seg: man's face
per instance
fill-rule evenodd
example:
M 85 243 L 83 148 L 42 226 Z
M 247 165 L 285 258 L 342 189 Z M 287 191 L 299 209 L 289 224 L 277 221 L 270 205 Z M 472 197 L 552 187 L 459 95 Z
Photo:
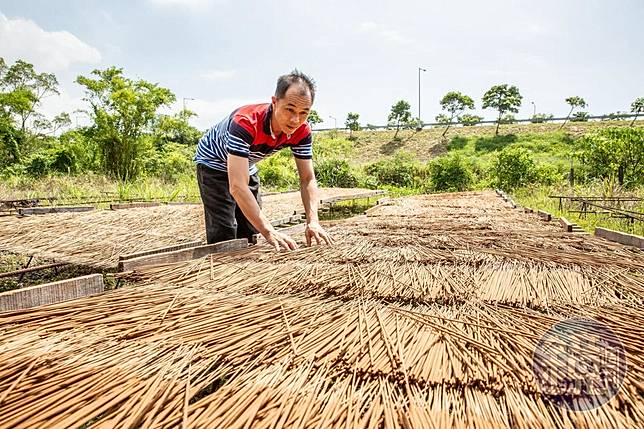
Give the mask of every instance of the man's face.
M 287 90 L 283 98 L 277 99 L 274 95 L 272 98 L 274 120 L 272 124 L 274 133 L 283 132 L 290 135 L 307 120 L 312 104 L 311 96 L 307 89 L 297 84 L 293 84 Z

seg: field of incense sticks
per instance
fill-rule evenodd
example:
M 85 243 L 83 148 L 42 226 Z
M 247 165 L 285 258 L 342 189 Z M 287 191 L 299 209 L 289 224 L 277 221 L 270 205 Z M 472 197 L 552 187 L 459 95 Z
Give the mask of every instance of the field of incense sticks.
M 641 427 L 644 420 L 644 253 L 589 236 L 562 232 L 556 225 L 512 209 L 491 191 L 399 198 L 362 216 L 327 224 L 336 244 L 275 254 L 264 242 L 245 250 L 169 265 L 147 266 L 122 275 L 136 284 L 97 296 L 0 315 L 0 428 L 134 427 L 141 428 L 447 428 L 451 427 L 578 428 Z M 571 320 L 581 326 L 588 319 L 607 327 L 619 340 L 627 367 L 620 372 L 619 362 L 599 362 L 603 351 L 590 332 L 582 343 L 560 338 L 545 345 L 545 351 L 592 352 L 590 366 L 603 364 L 605 381 L 620 388 L 600 406 L 577 402 L 578 408 L 563 407 L 552 393 L 543 389 L 536 366 L 543 337 L 559 323 Z
M 116 267 L 120 255 L 200 240 L 205 241 L 204 216 L 202 204 L 193 205 L 171 205 L 123 210 L 100 210 L 78 213 L 60 213 L 23 217 L 0 217 L 0 250 L 30 255 L 35 254 L 43 258 L 80 265 L 107 269 Z M 262 198 L 264 214 L 271 220 L 283 218 L 303 209 L 299 192 L 290 192 L 267 195 Z M 369 190 L 354 188 L 322 188 L 319 194 L 321 200 L 348 195 L 359 194 Z

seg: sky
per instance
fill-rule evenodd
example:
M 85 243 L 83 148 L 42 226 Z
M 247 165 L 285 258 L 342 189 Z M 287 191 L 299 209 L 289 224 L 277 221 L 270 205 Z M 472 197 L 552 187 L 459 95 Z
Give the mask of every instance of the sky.
M 0 0 L 0 55 L 9 65 L 19 58 L 34 64 L 38 72 L 56 73 L 62 95 L 46 98 L 41 111 L 48 115 L 85 108 L 83 88 L 74 82 L 77 76 L 113 66 L 123 68 L 126 77 L 144 79 L 170 89 L 178 100 L 166 113 L 177 112 L 184 105 L 198 114 L 190 124 L 206 130 L 240 105 L 269 102 L 278 76 L 297 68 L 315 79 L 318 87 L 314 107 L 325 121 L 317 127 L 343 126 L 348 112 L 358 112 L 361 124 L 385 125 L 392 104 L 401 99 L 409 101 L 414 117 L 419 113 L 419 67 L 428 70 L 420 74 L 421 118 L 430 123 L 441 111 L 439 101 L 448 91 L 459 91 L 475 99 L 476 114 L 494 120 L 495 111 L 481 109 L 481 97 L 491 86 L 505 83 L 518 86 L 524 101 L 516 118 L 529 118 L 534 112 L 565 116 L 569 109 L 564 100 L 570 96 L 583 96 L 592 115 L 629 110 L 633 99 L 644 96 L 644 0 L 569 0 L 565 1 L 489 0 L 416 1 L 286 0 L 258 1 L 249 0 Z M 72 114 L 73 121 L 82 124 L 88 119 L 81 114 Z

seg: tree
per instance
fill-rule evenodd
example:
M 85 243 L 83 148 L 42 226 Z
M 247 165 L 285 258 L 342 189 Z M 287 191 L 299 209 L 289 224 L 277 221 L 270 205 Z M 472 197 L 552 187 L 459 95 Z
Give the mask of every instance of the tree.
M 566 103 L 570 105 L 572 107 L 571 108 L 566 118 L 560 127 L 560 129 L 562 129 L 569 119 L 572 114 L 573 110 L 577 107 L 583 108 L 587 107 L 587 105 L 584 99 L 580 97 L 576 96 L 572 96 L 565 99 Z
M 396 139 L 399 131 L 402 127 L 407 128 L 411 126 L 412 121 L 411 110 L 410 112 L 411 107 L 409 103 L 405 100 L 401 100 L 392 105 L 390 113 L 388 117 L 388 124 L 396 128 L 395 134 L 393 138 Z
M 18 122 L 20 130 L 24 133 L 27 128 L 27 123 L 30 118 L 36 118 L 42 116 L 36 110 L 42 99 L 49 95 L 56 94 L 60 94 L 57 88 L 58 84 L 56 75 L 48 73 L 37 73 L 34 68 L 33 65 L 22 60 L 18 60 L 11 66 L 7 68 L 3 59 L 0 64 L 0 88 L 16 97 L 19 101 L 13 105 L 12 113 L 18 117 Z
M 510 112 L 514 113 L 518 113 L 522 98 L 517 87 L 504 84 L 494 86 L 484 94 L 482 101 L 483 102 L 482 108 L 495 108 L 498 112 L 497 126 L 494 134 L 498 136 L 498 132 L 502 116 L 506 113 Z
M 323 121 L 316 110 L 312 109 L 311 109 L 308 116 L 307 120 L 308 120 L 310 126 L 313 127 L 318 124 L 323 122 Z
M 447 126 L 442 135 L 444 137 L 449 129 L 454 119 L 463 113 L 466 108 L 474 109 L 474 102 L 472 98 L 457 91 L 450 91 L 441 99 L 440 104 L 443 110 L 446 110 L 450 114 L 447 121 Z M 440 123 L 439 117 L 437 119 Z
M 10 163 L 20 162 L 28 149 L 25 145 L 30 142 L 28 125 L 32 122 L 39 125 L 45 124 L 44 117 L 37 110 L 43 98 L 52 94 L 59 94 L 57 87 L 58 83 L 55 74 L 37 73 L 32 65 L 19 59 L 9 67 L 0 56 L 0 119 L 2 132 L 7 134 L 0 137 L 6 146 L 6 150 L 10 155 L 10 159 L 4 159 Z
M 184 145 L 195 145 L 203 133 L 188 123 L 190 118 L 196 116 L 195 112 L 185 109 L 174 115 L 158 115 L 152 125 L 154 138 L 157 149 L 162 149 L 167 143 L 176 143 Z
M 347 116 L 347 118 L 345 122 L 345 126 L 349 129 L 350 133 L 349 137 L 351 140 L 352 136 L 352 132 L 354 131 L 358 131 L 362 128 L 361 127 L 358 121 L 359 119 L 359 113 L 349 112 Z
M 93 135 L 101 153 L 103 170 L 122 181 L 135 178 L 141 171 L 146 141 L 142 138 L 144 133 L 149 130 L 155 118 L 158 107 L 170 105 L 175 99 L 175 95 L 169 90 L 143 80 L 134 81 L 123 76 L 123 69 L 111 67 L 104 70 L 95 70 L 91 73 L 96 79 L 78 75 L 76 82 L 85 87 L 86 99 L 91 107 L 89 114 L 94 122 Z
M 20 161 L 20 150 L 22 135 L 19 130 L 15 128 L 14 124 L 9 119 L 7 115 L 0 114 L 0 167 L 4 167 L 16 163 Z
M 633 120 L 630 125 L 632 127 L 634 124 L 637 118 L 642 111 L 644 111 L 644 97 L 640 97 L 635 100 L 631 105 L 631 112 L 635 113 L 635 118 L 634 116 Z

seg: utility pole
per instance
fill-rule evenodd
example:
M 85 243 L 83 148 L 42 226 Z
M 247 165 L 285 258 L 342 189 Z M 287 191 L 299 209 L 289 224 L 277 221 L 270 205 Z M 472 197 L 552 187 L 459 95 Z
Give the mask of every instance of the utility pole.
M 531 103 L 533 106 L 533 116 L 536 116 L 536 105 L 534 101 L 531 101 Z
M 421 108 L 421 71 L 426 72 L 427 70 L 423 68 L 419 67 L 418 68 L 418 122 L 419 120 L 418 127 L 420 129 L 422 129 Z

